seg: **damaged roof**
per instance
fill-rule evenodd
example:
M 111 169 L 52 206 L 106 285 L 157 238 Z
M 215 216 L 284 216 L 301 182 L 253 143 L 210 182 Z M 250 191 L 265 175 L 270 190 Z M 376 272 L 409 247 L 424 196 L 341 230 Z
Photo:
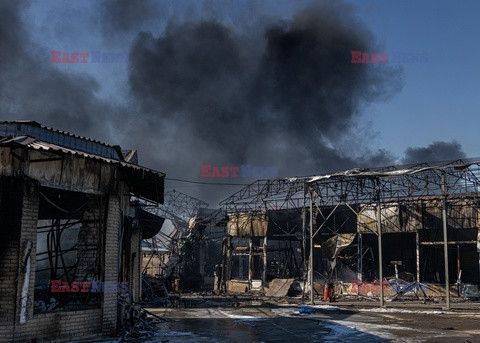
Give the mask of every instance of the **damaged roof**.
M 104 143 L 100 141 L 85 137 L 76 135 L 71 133 L 44 126 L 34 121 L 20 120 L 18 121 L 6 121 L 0 122 L 0 137 L 30 136 L 42 141 L 68 148 L 107 158 L 118 160 L 124 160 L 123 155 L 120 147 Z
M 473 165 L 480 165 L 480 158 L 469 158 L 465 159 L 460 159 L 451 161 L 427 162 L 416 164 L 394 166 L 373 168 L 356 168 L 335 173 L 304 177 L 284 178 L 287 180 L 292 182 L 301 180 L 307 182 L 313 182 L 324 179 L 347 177 L 377 177 L 401 175 L 411 175 L 432 170 L 442 170 L 450 168 L 454 168 L 459 170 L 467 168 Z
M 163 203 L 164 185 L 164 173 L 144 167 L 125 161 L 121 149 L 98 141 L 45 127 L 33 121 L 19 121 L 17 122 L 0 122 L 0 147 L 16 147 L 43 151 L 63 155 L 69 155 L 94 160 L 119 167 L 123 173 L 132 193 L 136 195 L 153 201 L 159 203 Z M 20 134 L 18 133 L 31 133 L 29 134 Z

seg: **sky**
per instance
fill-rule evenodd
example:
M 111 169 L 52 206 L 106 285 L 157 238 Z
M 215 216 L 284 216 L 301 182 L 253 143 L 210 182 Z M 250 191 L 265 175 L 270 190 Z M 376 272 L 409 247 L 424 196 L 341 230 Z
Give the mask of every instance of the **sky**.
M 201 178 L 201 165 L 238 166 L 244 165 L 277 167 L 279 176 L 310 175 L 353 168 L 480 156 L 477 131 L 480 126 L 480 82 L 479 73 L 480 48 L 478 44 L 480 5 L 479 1 L 286 1 L 186 1 L 0 1 L 0 78 L 0 120 L 32 119 L 49 126 L 138 150 L 140 164 L 168 173 L 166 177 L 203 182 L 250 184 L 255 178 Z M 205 200 L 214 206 L 240 187 L 205 185 L 166 180 L 167 190 L 175 189 Z M 69 63 L 52 63 L 52 51 L 117 53 L 129 61 L 108 63 Z M 351 64 L 350 52 L 354 50 L 389 53 L 389 63 Z M 416 54 L 419 59 L 407 61 Z

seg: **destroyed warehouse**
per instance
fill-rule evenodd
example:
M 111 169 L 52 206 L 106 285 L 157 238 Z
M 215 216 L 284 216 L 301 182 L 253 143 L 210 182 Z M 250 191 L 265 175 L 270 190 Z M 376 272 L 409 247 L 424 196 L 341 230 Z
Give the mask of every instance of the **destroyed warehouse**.
M 311 177 L 258 180 L 221 202 L 229 217 L 224 254 L 222 280 L 223 289 L 232 292 L 263 290 L 268 295 L 286 294 L 295 285 L 298 291 L 309 292 L 313 303 L 315 293 L 322 294 L 325 284 L 335 284 L 335 292 L 341 294 L 368 294 L 379 297 L 382 306 L 385 292 L 398 294 L 398 284 L 428 285 L 423 290 L 425 295 L 445 297 L 448 309 L 450 295 L 478 299 L 480 279 L 479 267 L 480 239 L 480 163 L 477 158 L 453 161 L 381 168 L 359 169 Z M 271 286 L 271 280 L 284 280 Z M 389 284 L 379 287 L 380 280 Z M 366 283 L 368 287 L 357 287 Z
M 125 318 L 138 315 L 138 309 L 133 305 L 140 300 L 141 289 L 142 239 L 154 236 L 162 225 L 142 230 L 141 210 L 136 209 L 131 199 L 135 198 L 154 203 L 163 203 L 164 173 L 138 166 L 136 151 L 128 151 L 94 140 L 43 126 L 33 121 L 0 122 L 0 331 L 2 338 L 8 341 L 67 339 L 114 334 L 119 323 Z

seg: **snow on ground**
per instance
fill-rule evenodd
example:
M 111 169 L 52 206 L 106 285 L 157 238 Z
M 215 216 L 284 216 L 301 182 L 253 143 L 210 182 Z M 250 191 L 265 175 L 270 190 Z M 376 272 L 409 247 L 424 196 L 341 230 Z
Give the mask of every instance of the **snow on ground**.
M 254 321 L 266 319 L 264 318 L 251 316 L 234 314 L 226 312 L 227 311 L 218 311 L 222 314 L 227 317 L 232 319 L 236 319 L 246 321 Z
M 323 324 L 324 327 L 331 330 L 330 333 L 324 334 L 323 337 L 325 342 L 365 341 L 368 337 L 370 342 L 373 337 L 371 336 L 377 336 L 379 340 L 384 339 L 389 340 L 393 339 L 393 335 L 384 331 L 379 333 L 371 331 L 367 328 L 363 327 L 363 330 L 359 329 L 357 323 L 351 323 L 351 325 L 348 325 L 349 322 L 341 321 L 324 321 Z
M 385 313 L 400 313 L 421 314 L 433 314 L 437 315 L 448 314 L 452 314 L 449 312 L 447 312 L 435 310 L 413 310 L 394 308 L 370 308 L 366 309 L 359 309 L 359 311 L 364 312 Z
M 407 328 L 402 326 L 389 324 L 388 325 L 360 322 L 355 322 L 343 320 L 326 320 L 322 322 L 324 326 L 332 330 L 331 333 L 325 336 L 325 342 L 333 342 L 346 340 L 351 341 L 357 341 L 351 338 L 359 339 L 364 338 L 373 339 L 372 335 L 381 339 L 391 340 L 396 337 L 386 330 L 411 330 L 416 331 L 415 329 Z
M 321 327 L 326 328 L 327 332 L 322 332 L 322 337 L 327 342 L 349 341 L 356 342 L 374 341 L 381 342 L 394 339 L 396 337 L 387 330 L 414 330 L 397 325 L 386 325 L 353 321 L 328 319 L 326 320 L 319 320 Z M 292 316 L 298 313 L 298 309 L 304 306 L 316 310 L 318 315 L 322 311 L 331 311 L 342 310 L 339 307 L 330 305 L 290 305 L 289 308 L 281 308 L 271 309 L 272 312 L 280 316 Z
M 288 305 L 282 304 L 279 306 L 284 307 L 289 307 L 287 308 L 283 308 L 271 309 L 272 312 L 280 316 L 290 316 L 293 314 L 298 314 L 300 309 L 303 307 L 314 309 L 317 313 L 317 310 L 321 310 L 332 311 L 341 310 L 341 308 L 335 306 L 329 305 Z

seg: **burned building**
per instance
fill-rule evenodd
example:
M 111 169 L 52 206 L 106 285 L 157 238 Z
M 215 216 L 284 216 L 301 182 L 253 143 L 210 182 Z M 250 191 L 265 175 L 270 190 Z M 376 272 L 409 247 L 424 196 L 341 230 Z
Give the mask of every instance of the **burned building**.
M 43 126 L 33 121 L 0 122 L 0 290 L 0 331 L 2 338 L 11 341 L 69 339 L 114 334 L 124 309 L 140 300 L 141 288 L 141 251 L 142 231 L 130 206 L 130 197 L 134 196 L 156 203 L 163 202 L 164 173 L 136 165 L 136 151 L 122 151 L 119 147 Z
M 378 282 L 392 279 L 420 283 L 443 285 L 442 296 L 446 296 L 448 308 L 449 286 L 457 287 L 458 295 L 475 295 L 479 298 L 480 272 L 479 268 L 480 238 L 480 161 L 475 159 L 369 169 L 355 169 L 333 174 L 301 178 L 259 180 L 221 202 L 229 215 L 229 229 L 227 239 L 230 248 L 225 250 L 225 266 L 224 281 L 236 278 L 231 269 L 248 268 L 248 278 L 243 274 L 240 279 L 248 280 L 246 290 L 254 288 L 252 273 L 261 273 L 261 283 L 264 288 L 272 278 L 286 277 L 307 280 L 311 290 L 315 283 L 331 283 Z M 302 263 L 297 263 L 297 274 L 283 275 L 274 272 L 269 275 L 267 266 L 274 261 L 268 252 L 279 248 L 269 242 L 275 236 L 285 244 L 296 242 Z M 239 268 L 235 261 L 235 255 L 241 250 L 248 258 L 248 262 Z M 240 247 L 234 243 L 244 236 L 249 243 Z M 288 265 L 288 257 L 284 256 L 280 263 Z M 259 270 L 256 258 L 264 259 Z
M 162 290 L 165 285 L 171 289 L 178 292 L 180 285 L 183 290 L 189 290 L 212 289 L 214 282 L 215 265 L 222 263 L 222 242 L 225 232 L 225 212 L 218 209 L 209 209 L 207 203 L 184 193 L 173 190 L 165 193 L 164 205 L 153 207 L 143 204 L 142 209 L 155 216 L 165 218 L 171 221 L 173 227 L 171 232 L 162 231 L 155 237 L 148 241 L 144 241 L 144 289 L 148 300 L 154 298 L 150 292 L 157 284 Z

